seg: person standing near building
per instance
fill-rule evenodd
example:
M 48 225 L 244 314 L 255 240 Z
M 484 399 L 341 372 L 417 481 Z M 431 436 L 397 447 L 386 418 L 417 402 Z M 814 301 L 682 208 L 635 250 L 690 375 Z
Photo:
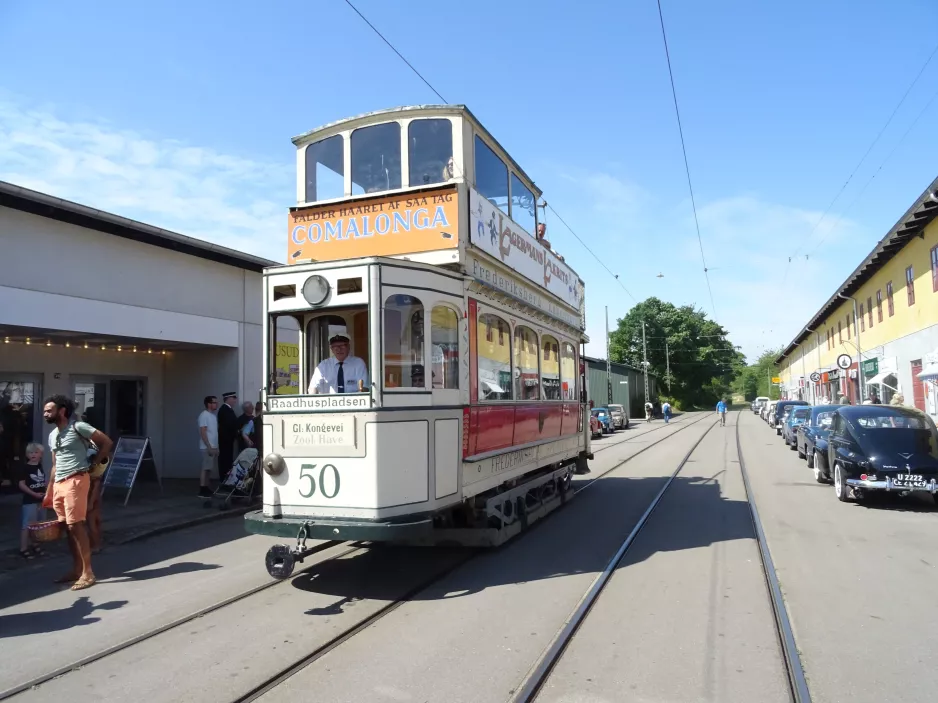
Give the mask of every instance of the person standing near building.
M 238 433 L 238 418 L 233 408 L 237 403 L 237 395 L 234 391 L 223 394 L 223 404 L 218 408 L 217 417 L 218 441 L 218 469 L 220 481 L 223 483 L 232 467 L 234 459 L 234 448 Z
M 716 406 L 716 410 L 720 417 L 721 426 L 725 426 L 726 422 L 726 415 L 727 407 L 722 397 L 718 402 Z
M 238 417 L 238 441 L 239 453 L 248 448 L 255 448 L 256 443 L 255 438 L 256 431 L 254 413 L 255 407 L 253 403 L 249 401 L 245 401 L 242 405 L 242 415 Z
M 110 455 L 113 443 L 109 437 L 86 422 L 72 422 L 74 406 L 71 400 L 62 395 L 54 395 L 45 400 L 43 414 L 45 421 L 55 426 L 49 436 L 49 446 L 53 456 L 51 472 L 52 480 L 48 485 L 43 505 L 50 505 L 54 509 L 60 523 L 64 523 L 73 560 L 73 571 L 57 580 L 61 583 L 74 582 L 70 590 L 81 590 L 94 585 L 96 581 L 91 564 L 91 552 L 86 522 L 90 483 L 90 473 L 94 467 L 88 467 L 88 446 L 85 440 L 90 440 L 98 449 L 95 460 L 98 464 Z
M 202 497 L 211 497 L 212 493 L 210 488 L 211 474 L 217 468 L 219 452 L 218 427 L 216 412 L 218 402 L 216 396 L 206 396 L 203 401 L 204 407 L 198 418 L 198 427 L 200 439 L 199 446 L 201 454 L 200 487 L 198 495 Z
M 18 482 L 18 487 L 22 495 L 20 554 L 24 559 L 30 559 L 43 553 L 37 544 L 33 543 L 28 526 L 32 523 L 39 522 L 41 504 L 46 492 L 47 487 L 46 480 L 42 465 L 43 445 L 36 443 L 28 443 L 25 453 L 27 460 L 19 469 Z

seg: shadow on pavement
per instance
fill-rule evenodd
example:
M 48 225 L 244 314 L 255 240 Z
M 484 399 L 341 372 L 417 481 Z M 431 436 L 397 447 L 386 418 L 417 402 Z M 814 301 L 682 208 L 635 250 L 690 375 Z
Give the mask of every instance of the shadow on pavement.
M 226 520 L 191 529 L 170 533 L 139 542 L 110 547 L 92 558 L 93 569 L 99 580 L 126 576 L 126 580 L 136 580 L 172 575 L 179 566 L 154 569 L 152 576 L 136 571 L 145 567 L 240 539 L 248 538 L 241 520 Z M 22 569 L 0 577 L 0 610 L 46 596 L 57 591 L 64 587 L 53 582 L 62 573 L 63 560 L 50 558 L 30 567 Z M 218 568 L 214 565 L 197 564 L 199 569 Z M 187 570 L 194 570 L 190 561 Z
M 413 600 L 435 600 L 456 598 L 507 585 L 550 580 L 576 574 L 597 574 L 602 571 L 664 482 L 662 478 L 605 477 L 600 483 L 503 547 L 482 554 L 415 596 Z M 718 482 L 722 470 L 712 477 L 677 477 L 618 568 L 623 570 L 660 552 L 698 549 L 729 540 L 755 539 L 748 502 L 724 499 Z M 428 563 L 454 563 L 458 554 L 469 554 L 470 550 L 379 545 L 357 555 L 325 562 L 292 580 L 292 587 L 309 592 L 336 596 L 339 600 L 331 606 L 304 611 L 308 615 L 334 615 L 359 599 L 394 601 L 401 596 L 398 573 L 432 573 Z
M 67 630 L 76 627 L 91 624 L 100 621 L 100 617 L 91 617 L 94 612 L 100 610 L 116 610 L 126 605 L 129 601 L 111 601 L 95 606 L 88 596 L 81 596 L 70 607 L 53 610 L 7 615 L 0 615 L 0 638 L 23 636 Z
M 217 569 L 222 567 L 216 564 L 205 564 L 198 562 L 177 562 L 167 566 L 150 569 L 137 570 L 126 574 L 123 578 L 113 577 L 99 570 L 98 582 L 117 583 L 146 580 L 166 577 L 178 574 Z

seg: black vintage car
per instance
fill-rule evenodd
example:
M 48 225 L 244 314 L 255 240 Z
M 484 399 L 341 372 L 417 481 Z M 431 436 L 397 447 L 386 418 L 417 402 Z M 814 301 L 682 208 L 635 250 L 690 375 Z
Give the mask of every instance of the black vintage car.
M 871 405 L 867 406 L 845 406 L 834 412 L 832 429 L 828 439 L 828 464 L 832 469 L 835 494 L 839 500 L 860 499 L 866 491 L 889 491 L 905 495 L 911 492 L 928 492 L 935 498 L 938 491 L 938 430 L 930 417 L 919 410 L 905 407 Z
M 796 439 L 796 447 L 799 458 L 806 458 L 808 467 L 813 469 L 815 478 L 820 483 L 830 482 L 831 478 L 827 461 L 828 436 L 831 430 L 834 412 L 845 405 L 821 405 L 810 407 L 810 417 L 798 427 Z
M 779 400 L 775 406 L 774 425 L 777 435 L 781 435 L 785 410 L 792 406 L 801 406 L 810 405 L 806 401 L 796 400 Z

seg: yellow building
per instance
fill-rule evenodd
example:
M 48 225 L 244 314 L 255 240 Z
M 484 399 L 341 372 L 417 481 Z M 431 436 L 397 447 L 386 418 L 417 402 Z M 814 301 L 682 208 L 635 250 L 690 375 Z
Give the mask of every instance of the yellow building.
M 778 358 L 783 396 L 817 402 L 825 401 L 838 402 L 843 395 L 854 405 L 873 395 L 885 404 L 901 393 L 903 403 L 938 416 L 938 246 L 938 183 L 936 179 L 790 343 Z

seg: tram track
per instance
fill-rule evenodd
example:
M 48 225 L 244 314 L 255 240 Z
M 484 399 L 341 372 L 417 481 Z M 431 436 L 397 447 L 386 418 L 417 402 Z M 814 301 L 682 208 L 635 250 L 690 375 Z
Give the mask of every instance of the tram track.
M 369 548 L 369 543 L 357 542 L 329 541 L 316 546 L 310 557 L 344 545 L 348 547 L 298 570 L 288 579 L 270 581 L 243 591 L 162 625 L 118 643 L 0 692 L 0 702 L 48 682 L 103 660 L 200 618 L 242 602 L 251 597 L 280 585 L 290 583 L 327 563 Z M 298 672 L 413 599 L 417 594 L 431 587 L 476 557 L 479 552 L 473 551 L 441 572 L 409 589 L 404 595 L 382 607 L 364 619 L 352 625 L 328 641 L 284 668 L 234 701 L 238 703 L 256 700 Z M 649 449 L 664 442 L 685 429 L 704 420 L 710 414 L 706 413 L 687 423 L 680 422 L 674 431 L 659 437 L 597 475 L 588 477 L 576 491 L 578 494 L 605 476 L 626 464 Z M 602 446 L 595 452 L 623 445 L 669 426 L 664 424 L 640 435 Z
M 537 700 L 540 692 L 584 623 L 617 569 L 644 528 L 667 492 L 699 446 L 718 422 L 714 422 L 689 449 L 602 571 L 593 582 L 547 647 L 510 696 L 509 703 L 531 703 Z M 792 628 L 750 485 L 742 452 L 739 434 L 739 417 L 742 411 L 738 411 L 735 434 L 737 454 L 760 556 L 768 596 L 771 602 L 775 625 L 787 677 L 791 699 L 795 703 L 810 703 L 811 699 L 802 663 L 795 642 Z

